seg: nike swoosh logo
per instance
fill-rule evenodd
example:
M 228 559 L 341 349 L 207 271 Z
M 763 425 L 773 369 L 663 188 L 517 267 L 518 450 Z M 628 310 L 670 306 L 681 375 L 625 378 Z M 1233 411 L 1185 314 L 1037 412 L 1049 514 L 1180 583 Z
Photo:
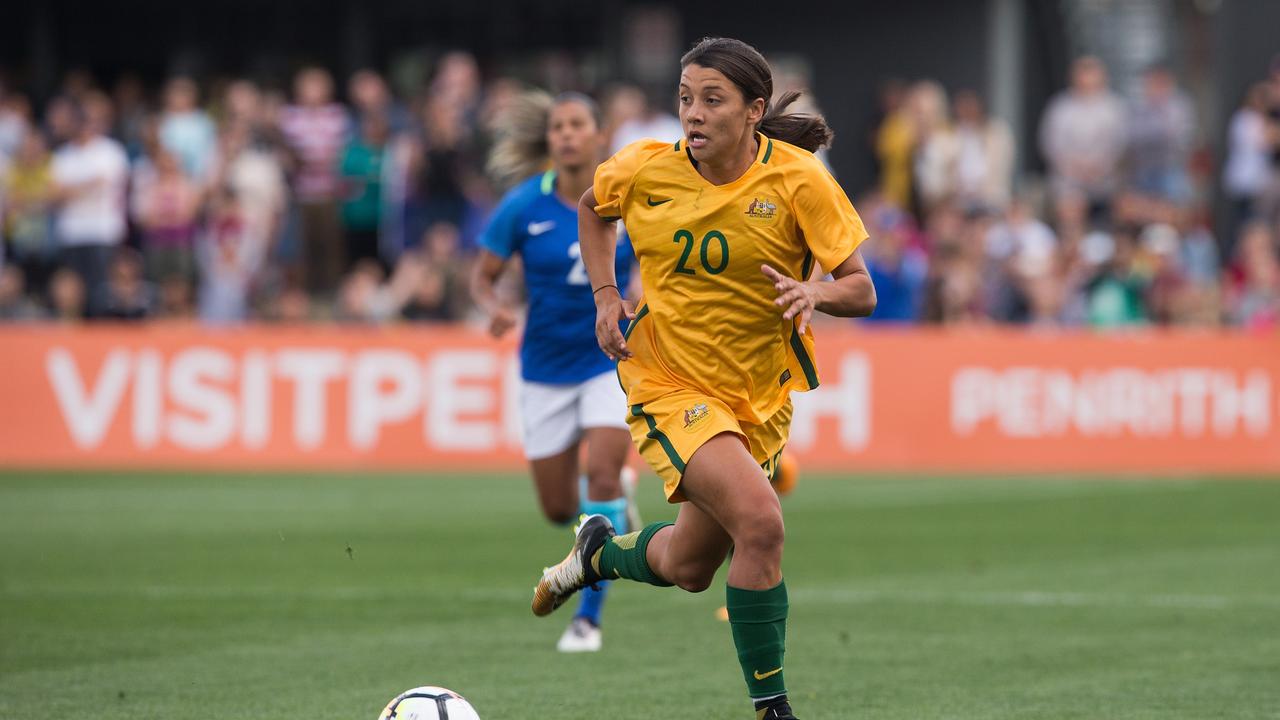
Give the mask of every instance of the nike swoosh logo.
M 656 201 L 650 195 L 647 200 L 649 206 L 653 207 L 667 203 L 672 201 L 674 198 L 669 198 Z
M 555 228 L 557 222 L 553 221 L 545 221 L 543 222 L 534 222 L 529 224 L 527 228 L 527 233 L 531 236 L 537 236 L 545 233 Z
M 782 671 L 782 667 L 780 667 L 775 669 L 768 672 L 762 674 L 758 670 L 753 673 L 756 680 L 763 680 L 772 676 Z

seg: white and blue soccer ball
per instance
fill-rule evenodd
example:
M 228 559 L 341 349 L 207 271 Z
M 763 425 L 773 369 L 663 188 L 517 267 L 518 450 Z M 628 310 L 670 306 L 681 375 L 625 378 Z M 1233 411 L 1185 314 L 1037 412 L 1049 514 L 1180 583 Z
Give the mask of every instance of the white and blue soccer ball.
M 479 716 L 467 700 L 457 693 L 441 687 L 424 686 L 411 689 L 393 698 L 379 716 L 378 720 L 480 720 Z

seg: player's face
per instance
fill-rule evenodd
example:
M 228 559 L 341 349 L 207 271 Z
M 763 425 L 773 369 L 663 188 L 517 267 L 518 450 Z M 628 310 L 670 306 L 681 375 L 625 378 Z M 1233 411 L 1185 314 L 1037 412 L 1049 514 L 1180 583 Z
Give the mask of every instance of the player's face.
M 601 147 L 601 134 L 590 109 L 581 102 L 567 101 L 555 105 L 551 111 L 548 124 L 547 140 L 552 161 L 559 168 L 579 168 L 597 161 Z
M 680 118 L 689 150 L 696 160 L 716 164 L 730 160 L 740 153 L 742 145 L 751 141 L 752 134 L 764 111 L 764 100 L 757 98 L 748 102 L 739 89 L 720 71 L 691 63 L 682 70 L 679 89 Z

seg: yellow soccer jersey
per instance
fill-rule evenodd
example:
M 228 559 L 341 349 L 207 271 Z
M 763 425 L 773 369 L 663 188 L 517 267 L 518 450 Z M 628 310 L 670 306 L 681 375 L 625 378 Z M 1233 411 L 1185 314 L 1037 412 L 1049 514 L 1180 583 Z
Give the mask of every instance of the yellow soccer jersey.
M 597 214 L 606 219 L 623 218 L 639 262 L 643 294 L 626 335 L 634 358 L 619 364 L 619 376 L 632 405 L 651 401 L 677 389 L 695 389 L 722 400 L 742 420 L 761 424 L 784 404 L 790 390 L 806 391 L 819 385 L 811 331 L 797 332 L 798 320 L 783 320 L 772 283 L 760 270 L 764 263 L 793 278 L 807 279 L 815 259 L 828 272 L 846 260 L 868 235 L 844 191 L 811 152 L 760 134 L 756 161 L 738 180 L 716 186 L 698 173 L 682 141 L 670 144 L 644 140 L 627 146 L 599 167 L 594 180 Z

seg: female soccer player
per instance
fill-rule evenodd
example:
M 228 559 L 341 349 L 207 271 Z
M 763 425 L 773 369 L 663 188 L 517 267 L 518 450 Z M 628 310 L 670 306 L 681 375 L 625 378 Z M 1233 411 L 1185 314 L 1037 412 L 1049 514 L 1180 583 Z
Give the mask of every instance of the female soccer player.
M 846 195 L 811 152 L 829 143 L 831 132 L 820 117 L 781 114 L 798 94 L 788 93 L 773 108 L 770 66 L 754 48 L 736 39 L 704 39 L 682 58 L 678 100 L 685 139 L 672 145 L 641 141 L 626 147 L 601 166 L 579 203 L 579 236 L 597 307 L 596 334 L 604 353 L 619 360 L 618 375 L 628 395 L 630 430 L 641 453 L 663 480 L 668 501 L 682 503 L 675 523 L 654 523 L 632 534 L 616 535 L 605 518 L 589 517 L 580 528 L 568 558 L 543 573 L 532 607 L 537 616 L 551 612 L 577 590 L 604 579 L 623 578 L 695 592 L 705 590 L 732 547 L 725 595 L 737 654 L 759 720 L 793 719 L 782 674 L 788 600 L 781 567 L 784 532 L 781 506 L 768 481 L 788 436 L 792 410 L 789 394 L 818 386 L 810 319 L 815 310 L 842 317 L 867 316 L 875 307 L 875 292 L 857 248 L 868 235 Z M 643 293 L 637 309 L 619 294 L 612 258 L 614 241 L 610 221 L 624 218 L 639 262 Z M 835 278 L 832 282 L 808 281 L 814 260 Z M 624 334 L 617 327 L 622 317 L 631 321 Z
M 552 167 L 519 184 L 505 196 L 480 240 L 481 250 L 472 278 L 472 291 L 478 305 L 490 315 L 490 333 L 499 338 L 515 326 L 515 314 L 498 297 L 493 286 L 516 253 L 521 257 L 530 308 L 520 351 L 522 382 L 520 400 L 524 445 L 543 513 L 552 523 L 568 523 L 582 513 L 607 517 L 611 523 L 628 527 L 628 505 L 622 475 L 634 473 L 625 465 L 630 449 L 626 420 L 626 400 L 614 374 L 614 362 L 598 348 L 594 330 L 595 308 L 578 246 L 576 202 L 590 185 L 605 144 L 596 103 L 584 94 L 568 93 L 553 99 L 540 92 L 521 98 L 489 163 L 493 174 L 509 176 L 526 169 Z M 605 589 L 585 591 L 577 612 L 556 647 L 563 652 L 597 651 L 602 645 L 600 622 Z M 632 261 L 630 246 L 619 246 L 610 263 L 610 272 L 628 278 Z M 580 447 L 586 443 L 585 498 L 580 489 Z

